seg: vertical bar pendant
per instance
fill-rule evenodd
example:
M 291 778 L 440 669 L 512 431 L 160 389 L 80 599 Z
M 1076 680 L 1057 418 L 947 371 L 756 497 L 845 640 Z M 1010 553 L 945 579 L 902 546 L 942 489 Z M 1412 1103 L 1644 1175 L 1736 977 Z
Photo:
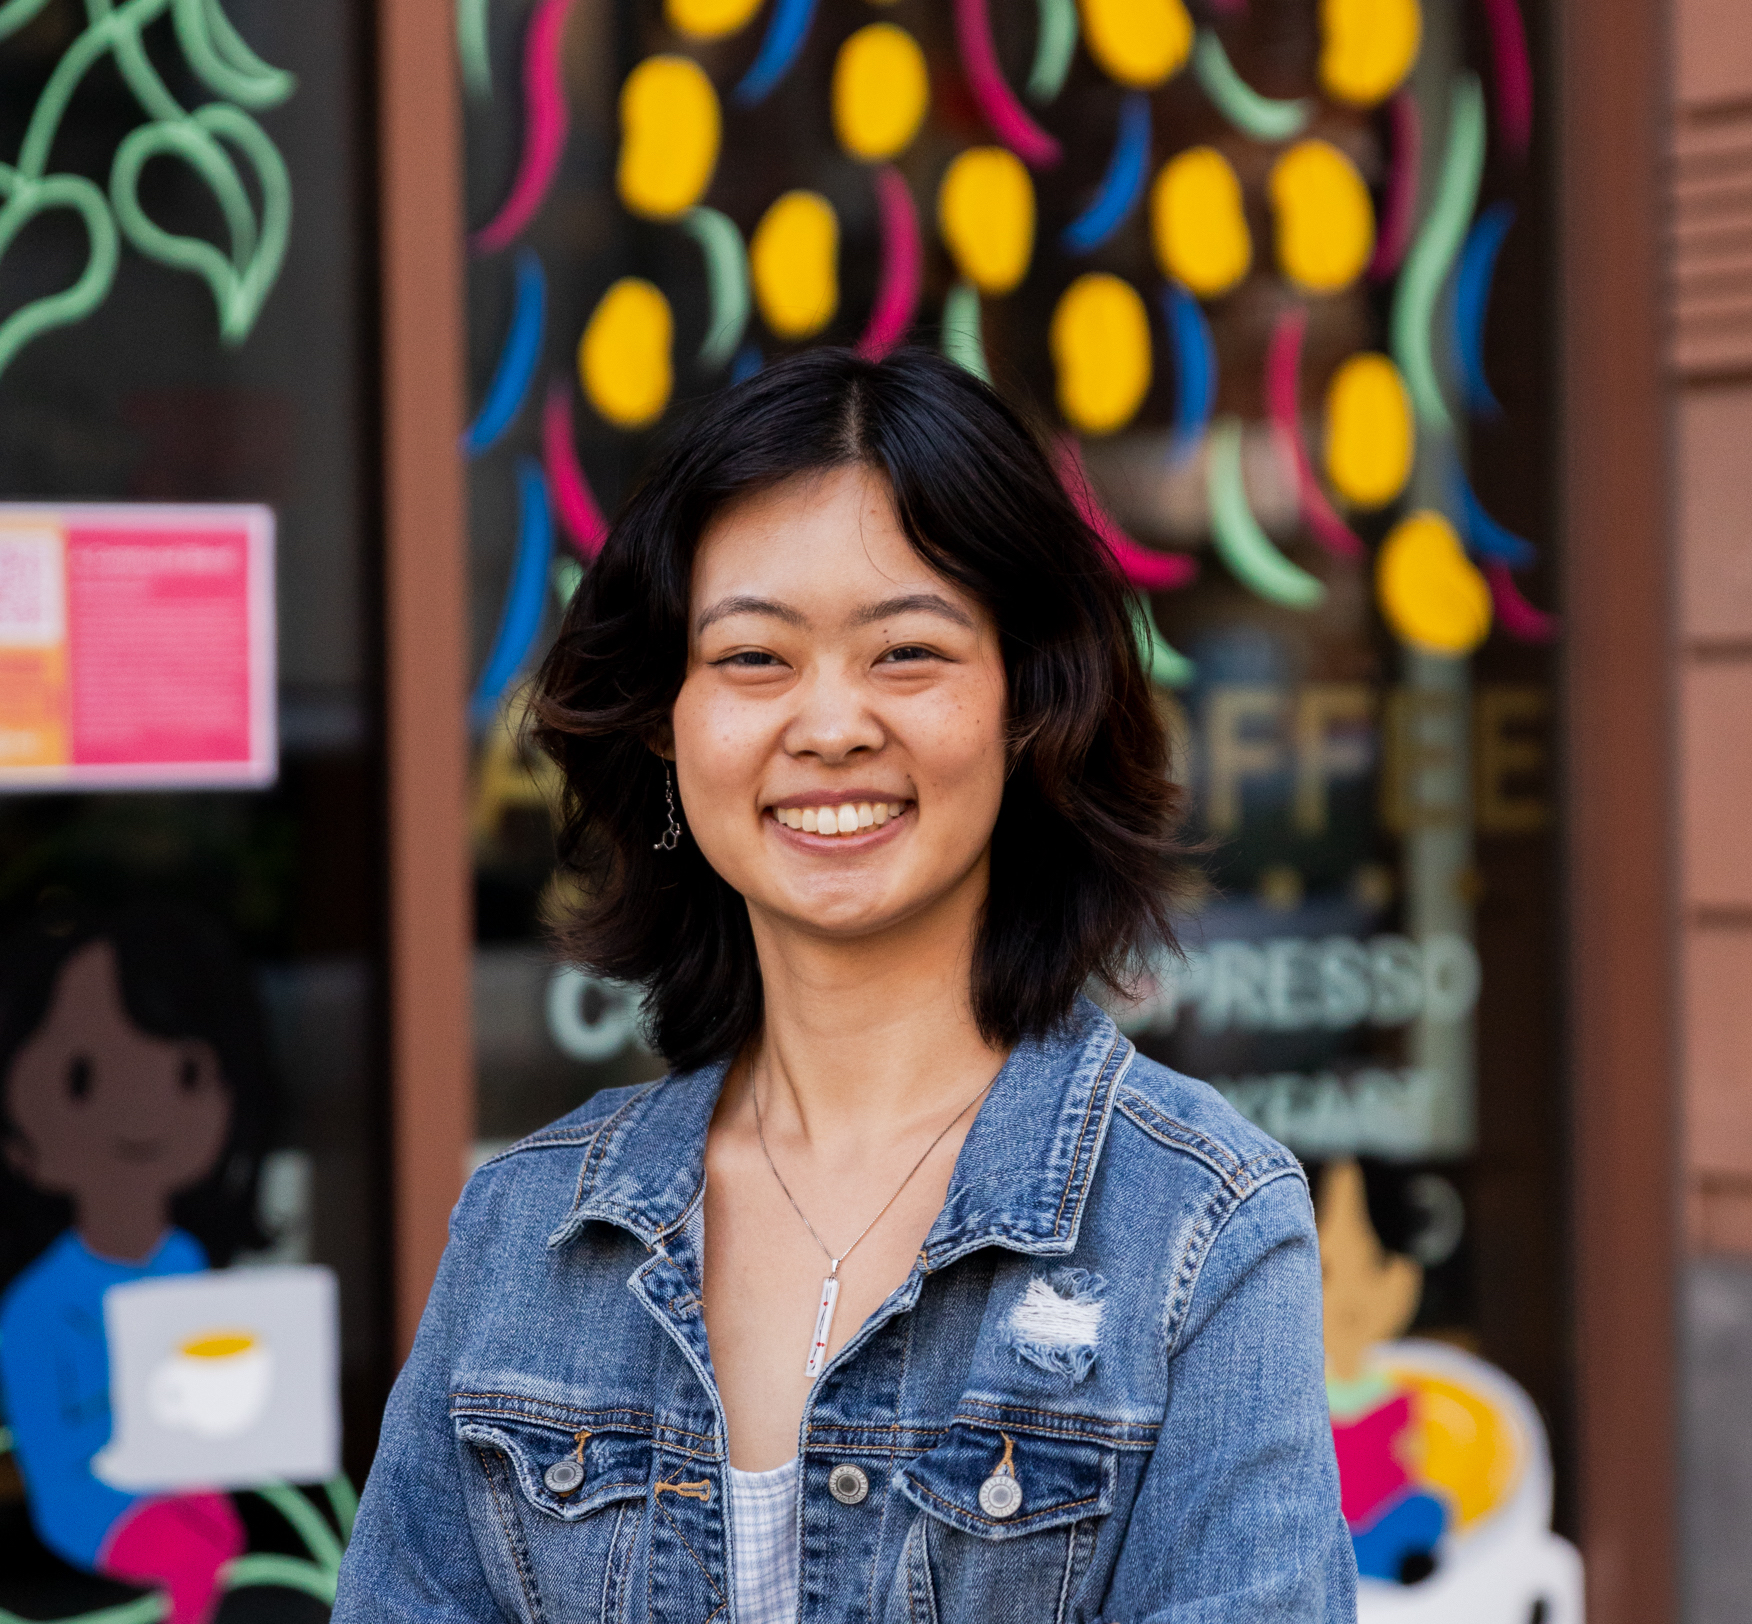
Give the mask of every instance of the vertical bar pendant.
M 831 1330 L 840 1287 L 837 1278 L 830 1274 L 823 1282 L 813 1340 L 805 1371 L 806 1379 L 813 1379 L 825 1363 Z

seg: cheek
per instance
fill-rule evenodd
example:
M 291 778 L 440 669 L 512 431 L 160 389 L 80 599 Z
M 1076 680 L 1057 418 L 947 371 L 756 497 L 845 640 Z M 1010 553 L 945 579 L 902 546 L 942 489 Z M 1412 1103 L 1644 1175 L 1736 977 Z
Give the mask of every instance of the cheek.
M 173 1153 L 184 1165 L 202 1171 L 209 1167 L 224 1144 L 231 1125 L 231 1099 L 225 1089 L 215 1087 L 209 1083 L 193 1095 L 181 1094 L 176 1112 L 177 1127 L 173 1137 L 176 1147 Z
M 687 681 L 679 695 L 672 715 L 673 739 L 677 770 L 683 781 L 699 790 L 722 793 L 753 781 L 764 758 L 764 725 L 759 711 L 706 679 Z
M 672 714 L 676 782 L 686 823 L 700 849 L 721 872 L 735 845 L 754 828 L 748 812 L 755 804 L 761 773 L 771 748 L 770 726 L 755 708 L 703 682 L 688 681 L 682 689 Z
M 946 694 L 924 728 L 915 730 L 915 746 L 921 765 L 940 788 L 972 803 L 988 806 L 993 814 L 1002 796 L 1006 761 L 1006 712 L 1002 688 L 995 691 L 989 683 Z

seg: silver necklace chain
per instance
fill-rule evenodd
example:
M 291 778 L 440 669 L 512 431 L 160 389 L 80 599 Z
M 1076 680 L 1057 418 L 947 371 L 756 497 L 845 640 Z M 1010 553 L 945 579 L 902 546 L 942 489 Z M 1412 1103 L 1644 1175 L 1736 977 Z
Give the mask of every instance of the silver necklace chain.
M 849 1256 L 889 1210 L 940 1143 L 990 1089 L 993 1083 L 988 1081 L 938 1134 L 905 1177 L 890 1198 L 847 1248 L 837 1258 L 823 1241 L 789 1189 L 772 1158 L 765 1138 L 757 1087 L 751 1074 L 751 1090 L 759 1142 L 770 1169 L 792 1208 L 830 1264 L 829 1279 L 836 1279 L 840 1263 Z

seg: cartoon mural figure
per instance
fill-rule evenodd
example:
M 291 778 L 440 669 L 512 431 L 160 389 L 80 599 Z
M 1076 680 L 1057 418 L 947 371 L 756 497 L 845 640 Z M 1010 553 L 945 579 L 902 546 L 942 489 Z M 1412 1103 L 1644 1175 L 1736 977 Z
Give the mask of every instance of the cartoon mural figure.
M 231 1498 L 218 1492 L 130 1495 L 100 1480 L 91 1465 L 112 1431 L 103 1297 L 112 1285 L 221 1267 L 239 1250 L 263 1244 L 253 1216 L 268 1101 L 265 1050 L 252 992 L 223 940 L 189 915 L 159 910 L 25 931 L 0 958 L 0 1234 L 0 1364 L 5 1410 L 34 1528 L 47 1547 L 78 1568 L 162 1591 L 170 1624 L 203 1624 L 217 1605 L 221 1569 L 244 1551 L 245 1529 Z
M 1553 1624 L 1582 1624 L 1584 1575 L 1576 1549 L 1551 1531 L 1552 1473 L 1543 1425 L 1527 1394 L 1493 1365 L 1459 1348 L 1431 1340 L 1400 1339 L 1415 1317 L 1424 1283 L 1415 1260 L 1386 1251 L 1371 1221 L 1363 1172 L 1354 1160 L 1328 1162 L 1318 1182 L 1317 1216 L 1322 1258 L 1328 1388 L 1343 1507 L 1359 1563 L 1359 1624 L 1524 1624 L 1532 1616 Z
M 1443 1501 L 1417 1487 L 1415 1476 L 1415 1391 L 1397 1382 L 1368 1358 L 1375 1345 L 1401 1335 L 1414 1320 L 1422 1290 L 1422 1269 L 1411 1258 L 1385 1252 L 1370 1222 L 1362 1171 L 1356 1162 L 1347 1160 L 1328 1165 L 1319 1186 L 1318 1228 L 1322 1262 L 1328 1397 L 1341 1480 L 1343 1512 L 1352 1534 L 1360 1576 L 1411 1583 L 1428 1576 L 1435 1567 L 1435 1550 L 1449 1520 Z

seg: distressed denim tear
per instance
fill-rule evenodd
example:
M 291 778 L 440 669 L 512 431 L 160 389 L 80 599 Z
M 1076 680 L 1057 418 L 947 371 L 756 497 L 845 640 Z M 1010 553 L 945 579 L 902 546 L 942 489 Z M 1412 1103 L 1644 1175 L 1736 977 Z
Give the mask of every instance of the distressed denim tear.
M 1079 1268 L 1065 1268 L 1046 1278 L 1034 1276 L 1011 1314 L 1009 1324 L 1011 1344 L 1019 1357 L 1052 1375 L 1065 1378 L 1073 1384 L 1082 1382 L 1092 1369 L 1098 1350 L 1105 1281 L 1101 1275 Z

